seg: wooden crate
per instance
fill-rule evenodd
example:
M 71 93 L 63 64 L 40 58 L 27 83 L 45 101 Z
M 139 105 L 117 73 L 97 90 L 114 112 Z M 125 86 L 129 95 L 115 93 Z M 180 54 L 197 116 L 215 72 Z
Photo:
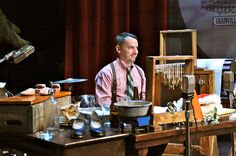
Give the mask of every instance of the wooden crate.
M 38 131 L 43 130 L 44 118 L 45 115 L 48 115 L 44 111 L 44 107 L 49 103 L 48 98 L 49 100 L 49 96 L 16 96 L 4 99 L 0 99 L 0 131 L 14 132 L 29 133 L 34 133 Z M 64 103 L 70 103 L 70 92 L 60 92 L 55 95 L 55 97 L 58 101 L 59 106 L 66 104 Z
M 147 65 L 146 64 L 147 70 L 147 96 L 146 94 L 147 100 L 148 100 L 152 102 L 153 106 L 166 106 L 167 102 L 178 100 L 181 96 L 181 91 L 180 86 L 175 88 L 174 90 L 171 90 L 166 87 L 165 88 L 164 82 L 161 75 L 156 74 L 155 69 L 156 64 L 167 64 L 172 61 L 177 62 L 185 62 L 185 66 L 183 70 L 183 74 L 194 74 L 194 67 L 196 66 L 197 50 L 197 31 L 194 29 L 185 29 L 183 30 L 164 30 L 160 31 L 160 56 L 148 56 L 146 61 Z M 177 34 L 182 33 L 190 33 L 191 37 L 192 48 L 190 54 L 188 55 L 181 55 L 169 56 L 166 51 L 166 47 L 168 46 L 166 43 L 168 37 L 167 34 L 173 34 L 173 33 Z M 156 121 L 159 115 L 153 113 L 153 121 Z M 182 112 L 178 112 L 179 115 Z
M 214 74 L 214 70 L 205 69 L 199 68 L 195 68 L 194 72 L 196 84 L 196 87 L 195 87 L 197 94 L 214 94 L 214 81 L 215 77 Z
M 180 30 L 164 30 L 160 31 L 160 49 L 159 47 L 160 52 L 160 56 L 166 56 L 168 55 L 166 49 L 166 47 L 169 46 L 165 43 L 168 41 L 166 41 L 168 37 L 167 35 L 170 34 L 178 34 L 189 33 L 191 36 L 191 55 L 194 56 L 194 64 L 196 67 L 197 51 L 197 30 L 195 29 L 184 29 Z M 164 60 L 163 61 L 164 63 Z
M 146 59 L 147 67 L 147 96 L 146 94 L 147 100 L 152 102 L 153 106 L 161 106 L 162 104 L 161 100 L 162 100 L 164 94 L 169 94 L 166 96 L 173 95 L 168 92 L 164 92 L 163 87 L 164 82 L 163 81 L 156 73 L 155 69 L 155 65 L 160 61 L 159 63 L 161 63 L 161 61 L 184 61 L 185 63 L 185 67 L 183 70 L 183 74 L 193 74 L 194 72 L 194 61 L 195 57 L 193 56 L 185 55 L 187 56 L 147 56 L 147 61 Z
M 180 111 L 178 112 L 177 112 L 173 114 L 168 112 L 164 113 L 156 114 L 154 115 L 153 124 L 154 125 L 160 125 L 174 123 L 178 123 L 182 122 L 181 123 L 186 121 L 185 115 L 185 111 Z M 194 122 L 194 119 L 193 112 L 194 111 L 190 110 L 190 122 Z
M 33 105 L 28 105 L 30 106 L 24 105 L 0 105 L 0 116 L 1 114 L 0 121 L 0 131 L 16 132 L 29 133 L 33 133 L 35 132 L 43 129 L 43 102 L 40 102 L 40 103 Z

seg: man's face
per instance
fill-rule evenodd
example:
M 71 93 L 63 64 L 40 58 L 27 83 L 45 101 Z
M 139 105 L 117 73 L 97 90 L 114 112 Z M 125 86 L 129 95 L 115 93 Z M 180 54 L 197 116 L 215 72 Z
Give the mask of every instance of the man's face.
M 116 51 L 118 52 L 120 59 L 124 61 L 127 65 L 130 65 L 135 62 L 135 60 L 138 54 L 138 43 L 137 39 L 131 37 L 127 37 L 124 42 L 124 43 L 120 44 L 122 45 L 117 45 L 116 47 Z

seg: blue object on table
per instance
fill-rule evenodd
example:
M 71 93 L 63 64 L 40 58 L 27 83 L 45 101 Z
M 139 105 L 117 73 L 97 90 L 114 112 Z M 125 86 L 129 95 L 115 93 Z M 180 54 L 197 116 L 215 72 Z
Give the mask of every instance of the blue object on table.
M 142 117 L 138 117 L 137 119 L 137 123 L 138 125 L 137 126 L 141 127 L 142 126 L 146 126 L 150 125 L 150 116 L 144 116 Z

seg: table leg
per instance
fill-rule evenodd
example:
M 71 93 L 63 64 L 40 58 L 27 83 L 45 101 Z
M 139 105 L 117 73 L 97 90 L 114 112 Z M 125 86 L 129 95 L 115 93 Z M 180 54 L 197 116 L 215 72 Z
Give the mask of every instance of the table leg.
M 146 156 L 148 152 L 148 148 L 141 148 L 143 149 L 138 149 L 138 156 Z
M 231 140 L 232 152 L 232 156 L 235 156 L 235 146 L 234 137 L 234 133 L 231 133 Z

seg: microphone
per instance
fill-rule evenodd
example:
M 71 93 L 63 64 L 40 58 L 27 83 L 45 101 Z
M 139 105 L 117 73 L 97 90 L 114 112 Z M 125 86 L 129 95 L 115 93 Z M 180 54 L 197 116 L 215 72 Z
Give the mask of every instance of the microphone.
M 223 74 L 223 86 L 224 92 L 225 90 L 229 99 L 230 108 L 235 107 L 235 103 L 234 88 L 234 72 L 232 71 L 225 71 Z
M 17 64 L 22 61 L 34 52 L 35 50 L 34 46 L 30 45 L 26 45 L 24 46 L 18 50 L 14 51 L 13 50 L 13 55 L 10 57 L 9 62 L 15 64 Z
M 182 92 L 183 98 L 187 99 L 188 97 L 193 96 L 195 87 L 195 76 L 193 75 L 183 75 L 182 84 Z
M 224 71 L 223 76 L 223 88 L 225 91 L 229 91 L 230 92 L 234 91 L 234 75 L 233 71 Z

